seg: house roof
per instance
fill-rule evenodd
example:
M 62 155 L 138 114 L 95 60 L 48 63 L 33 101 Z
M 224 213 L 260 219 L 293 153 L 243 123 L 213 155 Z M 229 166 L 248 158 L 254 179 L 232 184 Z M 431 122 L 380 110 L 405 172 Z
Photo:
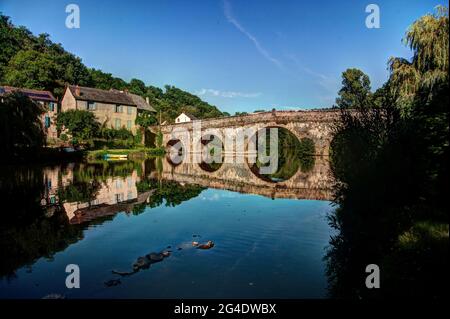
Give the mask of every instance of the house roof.
M 3 95 L 9 94 L 13 92 L 19 92 L 27 96 L 31 99 L 35 101 L 53 102 L 57 102 L 57 100 L 50 91 L 37 90 L 24 88 L 20 88 L 8 86 L 0 86 L 0 96 L 5 96 Z
M 191 114 L 186 112 L 183 112 L 179 115 L 184 114 L 192 120 L 197 120 L 198 118 Z
M 156 112 L 156 111 L 144 98 L 139 95 L 138 95 L 131 93 L 127 93 L 136 104 L 138 109 L 152 112 Z
M 68 88 L 74 97 L 79 100 L 108 103 L 113 104 L 117 104 L 133 106 L 137 106 L 137 105 L 130 96 L 121 91 L 115 90 L 104 90 L 79 86 L 69 85 Z

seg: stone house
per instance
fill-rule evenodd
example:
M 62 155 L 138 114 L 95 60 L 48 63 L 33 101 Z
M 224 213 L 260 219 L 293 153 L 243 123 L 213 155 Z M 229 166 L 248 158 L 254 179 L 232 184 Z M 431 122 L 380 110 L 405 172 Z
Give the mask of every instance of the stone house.
M 78 86 L 68 85 L 63 96 L 61 103 L 61 112 L 73 109 L 86 110 L 93 112 L 100 124 L 110 128 L 120 129 L 125 128 L 129 130 L 135 135 L 137 128 L 135 122 L 138 112 L 145 110 L 152 112 L 156 112 L 149 104 L 149 103 L 140 96 L 123 91 L 115 90 L 104 90 Z
M 47 91 L 13 87 L 9 86 L 0 86 L 0 98 L 8 94 L 15 92 L 19 92 L 26 96 L 36 103 L 43 105 L 46 112 L 41 115 L 41 120 L 45 135 L 46 135 L 47 142 L 52 141 L 56 141 L 58 134 L 55 122 L 58 111 L 58 102 L 51 92 Z

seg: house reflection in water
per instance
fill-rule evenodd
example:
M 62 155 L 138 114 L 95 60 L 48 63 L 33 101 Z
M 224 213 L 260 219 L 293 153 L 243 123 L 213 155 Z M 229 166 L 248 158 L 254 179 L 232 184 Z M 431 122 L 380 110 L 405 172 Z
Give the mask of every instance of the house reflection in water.
M 139 194 L 136 185 L 141 179 L 136 169 L 132 171 L 126 176 L 110 176 L 97 181 L 93 180 L 96 184 L 95 191 L 90 198 L 84 198 L 78 201 L 64 200 L 61 196 L 61 191 L 74 184 L 74 170 L 76 170 L 75 164 L 70 164 L 64 167 L 59 166 L 45 169 L 43 170 L 46 187 L 45 194 L 41 201 L 41 205 L 46 206 L 49 215 L 53 213 L 52 212 L 58 205 L 63 207 L 71 224 L 79 224 L 93 220 L 101 217 L 112 216 L 120 212 L 132 212 L 134 205 L 145 203 L 153 192 L 150 190 Z

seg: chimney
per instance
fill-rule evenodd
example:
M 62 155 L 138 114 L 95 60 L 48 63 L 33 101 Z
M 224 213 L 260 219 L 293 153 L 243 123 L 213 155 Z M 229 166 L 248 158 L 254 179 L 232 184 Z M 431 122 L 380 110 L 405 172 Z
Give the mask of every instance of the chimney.
M 149 104 L 150 104 L 149 101 L 149 97 L 146 97 L 146 103 Z
M 80 89 L 78 85 L 76 85 L 75 90 L 75 94 L 76 96 L 80 96 Z

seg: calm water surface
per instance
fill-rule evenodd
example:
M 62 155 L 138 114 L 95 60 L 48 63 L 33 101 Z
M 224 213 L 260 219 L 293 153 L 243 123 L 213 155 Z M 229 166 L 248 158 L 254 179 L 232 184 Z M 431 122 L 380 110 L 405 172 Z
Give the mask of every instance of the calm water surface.
M 165 159 L 149 160 L 144 162 L 98 163 L 81 163 L 47 167 L 15 169 L 2 173 L 2 193 L 16 202 L 16 211 L 2 212 L 9 215 L 1 230 L 2 259 L 0 273 L 0 298 L 41 298 L 49 294 L 59 294 L 69 298 L 319 298 L 327 297 L 327 283 L 323 258 L 332 232 L 325 217 L 333 208 L 330 203 L 330 184 L 327 160 L 319 157 L 308 171 L 300 171 L 284 182 L 276 183 L 258 178 L 248 167 L 228 164 L 213 172 L 207 172 L 193 164 L 170 165 Z M 171 251 L 170 257 L 128 276 L 113 275 L 112 270 L 129 271 L 138 257 L 160 251 Z M 80 268 L 81 289 L 67 289 L 65 267 L 69 264 L 77 264 Z M 192 242 L 206 243 L 209 239 L 215 243 L 213 248 L 205 250 L 193 248 Z M 120 279 L 120 284 L 108 287 L 105 283 L 113 279 Z

